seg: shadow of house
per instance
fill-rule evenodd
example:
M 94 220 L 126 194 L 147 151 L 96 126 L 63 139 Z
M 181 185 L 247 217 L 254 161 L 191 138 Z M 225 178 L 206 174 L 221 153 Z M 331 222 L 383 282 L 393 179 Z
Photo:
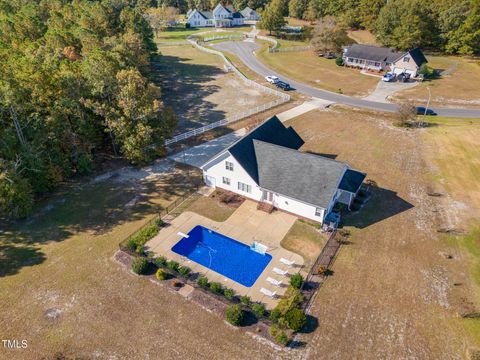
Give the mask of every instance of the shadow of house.
M 220 120 L 225 118 L 226 112 L 216 109 L 218 105 L 204 99 L 210 95 L 221 91 L 220 87 L 209 83 L 225 73 L 219 67 L 210 65 L 196 64 L 187 63 L 193 59 L 182 57 L 161 55 L 154 58 L 151 65 L 153 70 L 151 77 L 153 82 L 162 89 L 162 98 L 165 104 L 173 109 L 179 119 L 176 134 L 191 130 Z
M 341 226 L 351 226 L 359 228 L 364 228 L 404 212 L 414 207 L 412 204 L 399 197 L 396 192 L 391 190 L 382 188 L 377 186 L 369 186 L 369 190 L 371 194 L 370 200 L 359 211 L 352 213 L 347 213 L 342 216 Z
M 311 154 L 328 158 L 334 160 L 336 159 L 338 155 L 335 154 L 321 153 L 316 152 L 312 151 L 307 151 L 305 152 Z

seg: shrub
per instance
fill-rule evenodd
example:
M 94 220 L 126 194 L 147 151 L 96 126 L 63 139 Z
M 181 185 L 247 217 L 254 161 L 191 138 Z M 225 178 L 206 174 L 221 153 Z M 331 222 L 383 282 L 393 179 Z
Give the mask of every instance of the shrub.
M 171 285 L 174 287 L 178 287 L 182 285 L 183 284 L 179 281 L 175 279 L 174 279 L 172 280 L 171 281 Z
M 263 317 L 265 312 L 265 308 L 264 304 L 260 303 L 256 303 L 252 305 L 252 310 L 256 318 L 259 319 Z
M 341 55 L 339 55 L 335 60 L 336 65 L 338 66 L 342 66 L 344 65 L 344 61 Z
M 220 283 L 216 282 L 211 282 L 209 288 L 210 286 L 210 290 L 215 293 L 221 293 L 222 291 L 222 285 Z
M 247 306 L 250 306 L 251 304 L 251 298 L 248 296 L 245 295 L 240 297 L 240 301 L 243 305 Z
M 164 256 L 160 256 L 154 259 L 154 261 L 155 265 L 158 267 L 162 267 L 166 265 L 167 261 L 167 260 Z
M 158 269 L 156 272 L 156 278 L 161 281 L 166 280 L 167 276 L 167 275 L 163 269 Z
M 418 71 L 418 74 L 420 74 L 424 75 L 424 78 L 431 78 L 435 77 L 435 70 L 430 67 L 427 63 L 423 63 L 420 67 Z
M 191 271 L 191 269 L 185 266 L 181 266 L 178 270 L 178 271 L 183 277 L 187 278 L 189 275 Z
M 208 278 L 204 276 L 200 277 L 197 281 L 197 284 L 202 287 L 206 288 L 209 285 Z
M 224 295 L 227 299 L 232 300 L 234 299 L 235 295 L 235 291 L 232 289 L 225 289 L 224 291 Z
M 297 308 L 293 308 L 288 311 L 285 315 L 285 321 L 288 327 L 294 331 L 298 331 L 305 326 L 306 322 L 306 316 L 303 311 Z
M 281 316 L 282 315 L 280 310 L 278 308 L 274 308 L 274 309 L 270 311 L 269 319 L 273 322 L 276 323 L 278 322 Z
M 233 325 L 238 326 L 240 325 L 242 321 L 244 316 L 244 312 L 238 304 L 234 304 L 236 305 L 231 305 L 227 308 L 226 313 L 226 319 L 229 323 Z
M 298 273 L 297 273 L 290 277 L 290 284 L 293 288 L 298 289 L 300 289 L 302 286 L 304 281 L 302 275 Z
M 133 252 L 136 251 L 137 247 L 137 244 L 133 238 L 131 238 L 127 241 L 126 246 L 128 250 Z
M 171 260 L 173 261 L 168 261 L 167 264 L 168 270 L 169 268 L 172 272 L 173 271 L 177 272 L 179 268 L 179 263 L 175 261 Z
M 275 324 L 270 326 L 268 330 L 273 339 L 278 343 L 285 346 L 289 343 L 289 339 L 287 335 L 284 331 L 279 329 L 277 325 L 276 326 Z
M 142 257 L 138 257 L 134 259 L 132 263 L 132 271 L 137 274 L 145 274 L 147 270 L 148 266 L 148 261 L 144 258 Z
M 130 251 L 134 251 L 140 255 L 143 251 L 143 245 L 157 234 L 160 226 L 158 221 L 154 223 L 146 226 L 132 236 L 127 242 L 126 246 Z
M 317 272 L 320 276 L 321 275 L 325 274 L 327 272 L 327 268 L 324 266 L 320 265 L 319 267 L 318 265 Z

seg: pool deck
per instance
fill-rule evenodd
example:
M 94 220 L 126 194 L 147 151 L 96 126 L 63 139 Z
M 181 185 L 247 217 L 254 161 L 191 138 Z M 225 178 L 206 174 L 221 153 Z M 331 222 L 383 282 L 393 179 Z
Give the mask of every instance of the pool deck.
M 225 222 L 217 222 L 192 212 L 184 212 L 171 221 L 169 225 L 161 229 L 159 233 L 146 244 L 146 250 L 152 251 L 158 256 L 163 255 L 170 260 L 174 260 L 191 268 L 193 272 L 199 272 L 207 276 L 210 282 L 218 282 L 229 288 L 234 289 L 238 295 L 249 295 L 253 301 L 261 301 L 271 310 L 278 302 L 279 298 L 285 291 L 289 282 L 289 276 L 302 270 L 303 260 L 301 256 L 281 247 L 280 243 L 296 220 L 296 216 L 275 210 L 272 214 L 257 210 L 257 204 L 250 200 L 246 200 Z M 197 225 L 201 225 L 248 245 L 255 241 L 268 246 L 267 252 L 272 255 L 272 259 L 252 287 L 246 287 L 212 270 L 171 251 L 171 249 L 181 238 L 178 232 L 187 233 Z M 273 299 L 259 292 L 262 287 L 277 292 L 277 297 Z M 278 287 L 267 282 L 267 276 L 279 280 L 283 280 L 282 286 Z M 289 271 L 288 276 L 279 276 L 272 271 L 274 267 Z M 282 257 L 289 260 L 293 260 L 295 264 L 291 268 L 279 262 Z

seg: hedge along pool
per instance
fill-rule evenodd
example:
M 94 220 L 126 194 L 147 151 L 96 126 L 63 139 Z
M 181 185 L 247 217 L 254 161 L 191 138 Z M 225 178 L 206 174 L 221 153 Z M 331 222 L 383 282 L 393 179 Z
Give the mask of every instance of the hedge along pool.
M 171 250 L 176 253 L 198 263 L 239 283 L 247 287 L 251 287 L 266 267 L 273 257 L 269 254 L 260 254 L 252 250 L 246 245 L 219 233 L 213 231 L 202 226 L 198 225 L 191 230 L 188 234 L 189 238 L 185 237 L 173 246 Z

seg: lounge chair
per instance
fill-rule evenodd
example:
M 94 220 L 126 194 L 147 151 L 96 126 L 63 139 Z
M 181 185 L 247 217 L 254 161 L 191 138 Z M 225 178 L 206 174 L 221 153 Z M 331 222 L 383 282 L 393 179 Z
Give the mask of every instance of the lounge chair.
M 267 252 L 268 248 L 267 246 L 257 242 L 253 242 L 250 247 L 251 250 L 263 255 Z
M 288 266 L 290 266 L 294 265 L 294 261 L 292 260 L 288 260 L 282 257 L 281 259 L 280 257 L 280 262 Z
M 273 272 L 279 275 L 286 276 L 284 275 L 288 274 L 288 270 L 282 270 L 278 268 L 274 267 L 273 270 Z
M 273 278 L 269 277 L 267 277 L 266 281 L 272 284 L 272 285 L 279 286 L 282 284 L 282 280 L 277 280 Z
M 274 298 L 276 295 L 276 291 L 273 292 L 265 288 L 261 288 L 260 291 L 263 294 L 272 298 Z

